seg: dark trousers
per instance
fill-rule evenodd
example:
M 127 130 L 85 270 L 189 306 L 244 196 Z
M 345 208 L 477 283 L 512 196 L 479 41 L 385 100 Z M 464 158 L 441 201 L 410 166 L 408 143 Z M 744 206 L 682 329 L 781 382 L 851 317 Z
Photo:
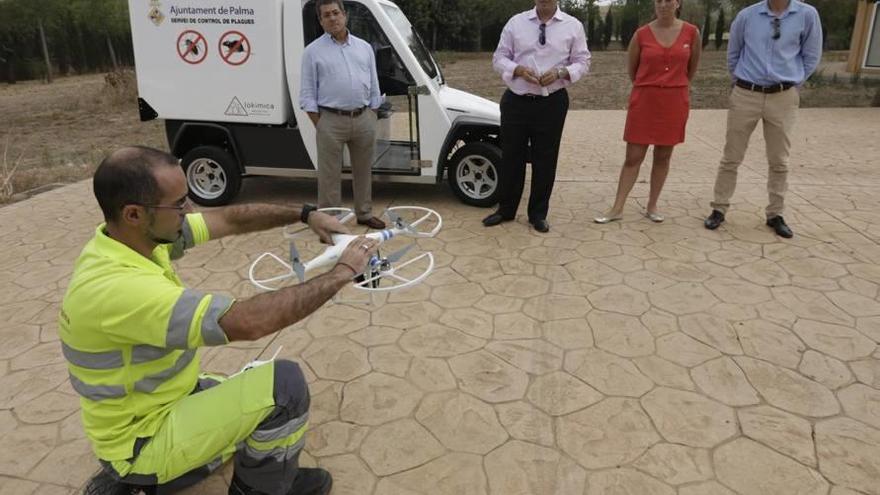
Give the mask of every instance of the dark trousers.
M 499 213 L 506 218 L 515 217 L 524 188 L 526 163 L 530 155 L 532 166 L 532 177 L 528 208 L 529 221 L 546 219 L 555 178 L 562 132 L 569 104 L 567 90 L 561 89 L 546 97 L 520 96 L 507 89 L 501 100 L 501 125 L 500 136 L 502 152 Z

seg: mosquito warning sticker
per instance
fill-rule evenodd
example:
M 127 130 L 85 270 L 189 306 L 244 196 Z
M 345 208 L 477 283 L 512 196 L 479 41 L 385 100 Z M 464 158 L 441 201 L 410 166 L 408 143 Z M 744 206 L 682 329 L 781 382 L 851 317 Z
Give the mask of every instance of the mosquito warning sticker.
M 220 37 L 218 45 L 218 50 L 224 62 L 233 66 L 239 66 L 245 63 L 250 58 L 251 52 L 251 44 L 249 40 L 243 33 L 236 31 L 228 31 Z
M 224 114 L 228 116 L 233 116 L 246 117 L 249 115 L 240 101 L 237 97 L 233 97 Z
M 179 56 L 184 62 L 195 65 L 204 61 L 207 56 L 207 52 L 208 46 L 205 37 L 199 32 L 192 30 L 185 30 L 179 36 L 177 42 L 177 51 Z

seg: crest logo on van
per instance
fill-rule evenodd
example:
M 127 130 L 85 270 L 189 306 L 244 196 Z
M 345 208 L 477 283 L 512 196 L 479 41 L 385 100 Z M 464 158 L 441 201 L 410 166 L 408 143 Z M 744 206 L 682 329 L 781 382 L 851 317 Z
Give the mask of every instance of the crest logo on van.
M 161 4 L 159 0 L 150 0 L 150 9 L 148 13 L 148 17 L 153 24 L 157 26 L 157 27 L 161 25 L 165 18 L 165 16 L 161 10 L 160 11 Z

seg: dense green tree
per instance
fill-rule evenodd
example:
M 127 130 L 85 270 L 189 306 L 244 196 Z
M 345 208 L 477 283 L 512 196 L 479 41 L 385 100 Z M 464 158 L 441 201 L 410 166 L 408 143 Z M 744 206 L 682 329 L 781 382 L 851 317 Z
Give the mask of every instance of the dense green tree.
M 71 73 L 106 69 L 118 65 L 131 65 L 133 61 L 130 30 L 126 0 L 0 0 L 0 52 L 6 66 L 0 73 L 0 80 L 7 80 L 16 75 L 25 78 L 43 78 L 50 82 L 54 73 Z
M 586 31 L 589 49 L 592 50 L 603 48 L 602 43 L 602 38 L 601 34 L 602 30 L 600 26 L 601 22 L 601 16 L 599 8 L 596 4 L 596 0 L 586 0 L 585 8 L 587 20 L 586 25 Z
M 609 8 L 606 14 L 603 25 L 603 47 L 607 48 L 611 43 L 614 30 L 615 20 L 613 14 L 613 9 Z
M 131 66 L 133 62 L 127 0 L 0 0 L 0 80 L 43 78 L 49 80 L 54 73 L 65 74 L 107 70 L 117 66 Z M 504 25 L 513 14 L 533 8 L 534 0 L 395 0 L 432 50 L 493 50 Z M 625 48 L 637 28 L 653 18 L 653 0 L 613 0 L 602 20 L 597 0 L 559 0 L 562 9 L 584 22 L 591 49 L 606 48 L 613 39 L 620 39 Z M 753 4 L 759 0 L 682 0 L 682 18 L 701 27 L 706 45 L 713 31 L 718 44 L 720 26 L 722 37 L 728 19 L 744 7 Z M 821 16 L 827 49 L 848 49 L 851 37 L 856 6 L 861 0 L 805 0 L 817 8 Z
M 627 0 L 623 8 L 621 24 L 620 39 L 624 47 L 628 46 L 635 32 L 641 23 L 639 13 L 639 0 Z

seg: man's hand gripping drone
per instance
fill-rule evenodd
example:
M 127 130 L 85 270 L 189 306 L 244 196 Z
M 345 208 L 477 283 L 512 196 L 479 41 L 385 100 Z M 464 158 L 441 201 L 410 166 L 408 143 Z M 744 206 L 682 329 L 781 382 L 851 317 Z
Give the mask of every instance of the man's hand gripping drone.
M 267 252 L 259 256 L 250 266 L 249 277 L 252 284 L 261 289 L 270 291 L 279 289 L 282 282 L 294 277 L 303 283 L 307 274 L 316 270 L 334 266 L 345 248 L 359 236 L 344 234 L 331 234 L 332 244 L 320 254 L 308 261 L 302 261 L 294 241 L 307 229 L 291 232 L 287 226 L 284 230 L 284 237 L 289 239 L 289 263 L 272 253 Z M 353 284 L 355 288 L 371 292 L 392 291 L 410 287 L 422 281 L 434 270 L 434 259 L 431 252 L 424 252 L 408 259 L 403 260 L 415 243 L 411 243 L 385 257 L 378 255 L 372 257 L 364 273 L 356 278 Z M 396 237 L 427 238 L 434 237 L 442 226 L 442 217 L 435 211 L 427 208 L 411 206 L 389 207 L 384 214 L 391 222 L 390 228 L 364 235 L 382 244 Z M 257 267 L 265 261 L 273 261 L 284 273 L 267 278 L 256 277 Z M 317 211 L 336 215 L 342 224 L 354 218 L 353 210 L 342 208 L 324 208 Z M 416 219 L 408 222 L 404 217 Z

